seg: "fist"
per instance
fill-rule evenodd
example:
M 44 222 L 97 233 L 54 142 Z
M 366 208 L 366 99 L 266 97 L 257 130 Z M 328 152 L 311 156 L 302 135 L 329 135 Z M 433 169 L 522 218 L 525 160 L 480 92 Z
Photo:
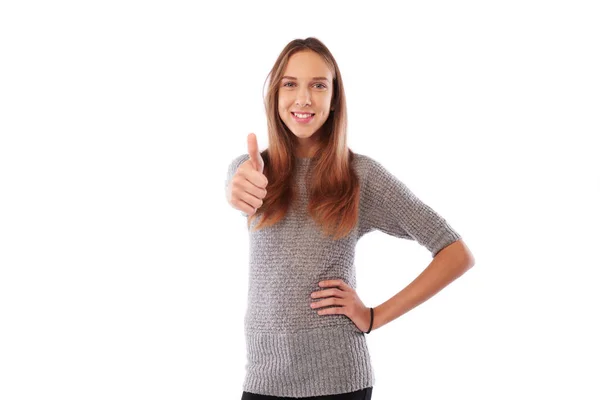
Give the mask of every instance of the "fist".
M 249 216 L 254 214 L 262 205 L 267 193 L 266 189 L 268 181 L 265 175 L 263 175 L 264 166 L 264 162 L 258 149 L 257 137 L 252 133 L 248 135 L 248 149 L 249 159 L 240 165 L 231 180 L 230 185 L 227 191 L 227 200 L 232 207 L 245 213 Z

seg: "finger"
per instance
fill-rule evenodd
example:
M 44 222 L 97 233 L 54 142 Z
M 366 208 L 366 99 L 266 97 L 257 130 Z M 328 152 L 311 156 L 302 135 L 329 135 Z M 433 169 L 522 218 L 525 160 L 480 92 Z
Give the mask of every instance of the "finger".
M 234 200 L 240 200 L 247 204 L 255 209 L 261 207 L 263 203 L 263 199 L 265 198 L 266 190 L 255 186 L 243 178 L 236 178 L 236 184 L 232 186 L 231 193 L 232 205 Z M 240 203 L 239 203 L 234 205 L 244 206 Z
M 252 194 L 246 192 L 241 194 L 240 193 L 239 199 L 256 209 L 260 208 L 263 204 L 263 200 L 252 195 Z
M 313 302 L 310 304 L 311 308 L 320 308 L 329 306 L 333 305 L 342 306 L 346 305 L 347 300 L 335 297 L 331 297 L 323 300 Z
M 247 180 L 254 186 L 265 190 L 268 184 L 268 180 L 265 175 L 253 169 L 251 169 L 254 167 L 245 169 L 242 173 Z
M 313 298 L 329 297 L 330 296 L 344 297 L 345 293 L 339 289 L 335 288 L 336 289 L 329 289 L 317 291 L 312 293 L 311 296 Z
M 253 215 L 256 212 L 257 208 L 251 205 L 240 199 L 235 200 L 231 203 L 237 208 L 249 215 Z
M 251 173 L 247 174 L 248 170 L 247 172 L 242 174 L 242 179 L 239 179 L 233 187 L 234 189 L 238 189 L 240 197 L 243 193 L 248 193 L 261 200 L 265 198 L 267 193 L 266 185 L 267 187 L 266 178 L 259 176 L 251 175 L 252 172 L 259 174 L 255 171 L 248 171 Z
M 262 158 L 260 155 L 256 136 L 254 133 L 250 133 L 247 138 L 248 149 L 248 153 L 254 169 L 262 174 L 264 166 Z
M 334 286 L 338 287 L 342 290 L 347 290 L 352 288 L 344 282 L 345 281 L 338 279 L 334 279 L 336 280 L 327 280 L 320 282 L 319 281 L 319 286 L 324 287 Z
M 333 307 L 329 308 L 316 311 L 318 312 L 316 313 L 320 315 L 335 314 L 346 314 L 346 308 L 344 307 Z

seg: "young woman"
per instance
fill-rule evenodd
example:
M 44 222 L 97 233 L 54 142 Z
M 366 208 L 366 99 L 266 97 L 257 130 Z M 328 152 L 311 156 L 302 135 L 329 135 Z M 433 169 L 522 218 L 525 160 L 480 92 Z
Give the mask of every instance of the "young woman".
M 461 237 L 440 215 L 421 201 L 397 178 L 373 158 L 351 151 L 346 144 L 346 104 L 342 78 L 335 59 L 324 44 L 315 38 L 292 40 L 282 51 L 269 74 L 269 85 L 265 103 L 268 125 L 269 148 L 259 153 L 255 134 L 248 135 L 248 153 L 236 157 L 229 166 L 225 183 L 228 203 L 248 218 L 250 249 L 248 304 L 244 323 L 247 353 L 246 376 L 243 386 L 242 400 L 299 398 L 314 399 L 370 399 L 375 380 L 365 335 L 400 316 L 429 298 L 474 265 L 474 259 Z M 406 288 L 384 303 L 374 308 L 366 307 L 357 295 L 354 256 L 356 243 L 365 233 L 378 230 L 397 237 L 416 241 L 431 252 L 433 260 L 426 270 Z

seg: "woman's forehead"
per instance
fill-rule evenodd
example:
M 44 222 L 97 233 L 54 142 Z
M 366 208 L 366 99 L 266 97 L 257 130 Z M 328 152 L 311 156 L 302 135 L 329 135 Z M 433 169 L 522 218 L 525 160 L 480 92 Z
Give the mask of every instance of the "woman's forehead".
M 312 80 L 316 78 L 325 78 L 331 81 L 332 74 L 327 65 L 321 57 L 321 56 L 311 51 L 305 51 L 294 54 L 290 57 L 284 71 L 284 76 L 301 80 Z

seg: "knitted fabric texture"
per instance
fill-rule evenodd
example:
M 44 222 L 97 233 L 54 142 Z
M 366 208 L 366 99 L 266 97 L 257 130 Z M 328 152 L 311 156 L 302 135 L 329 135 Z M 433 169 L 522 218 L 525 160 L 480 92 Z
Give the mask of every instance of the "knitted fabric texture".
M 329 288 L 319 288 L 318 281 L 340 279 L 356 290 L 355 249 L 358 240 L 366 233 L 377 230 L 396 237 L 415 241 L 425 247 L 434 258 L 440 250 L 461 238 L 448 222 L 422 201 L 380 163 L 365 155 L 356 153 L 351 165 L 359 176 L 360 189 L 359 220 L 350 235 L 337 240 L 325 236 L 307 212 L 308 194 L 305 178 L 312 173 L 311 158 L 295 158 L 294 183 L 298 191 L 297 198 L 285 217 L 275 225 L 252 232 L 251 229 L 259 222 L 257 217 L 249 227 L 249 283 L 246 314 L 244 320 L 247 362 L 243 391 L 265 395 L 291 397 L 306 397 L 346 393 L 374 386 L 375 380 L 365 334 L 357 328 L 350 318 L 342 314 L 320 315 L 310 307 L 312 292 Z M 243 153 L 230 163 L 225 182 L 226 188 L 238 167 L 250 157 Z

